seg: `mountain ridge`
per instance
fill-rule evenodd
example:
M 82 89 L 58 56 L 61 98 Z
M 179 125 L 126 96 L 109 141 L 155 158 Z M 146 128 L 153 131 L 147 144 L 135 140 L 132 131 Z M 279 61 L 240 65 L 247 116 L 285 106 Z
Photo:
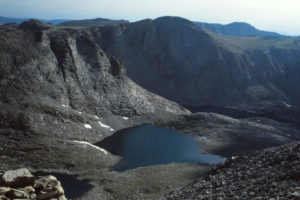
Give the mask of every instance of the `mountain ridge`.
M 74 20 L 71 20 L 57 24 L 59 26 L 76 27 L 82 27 L 99 26 L 115 26 L 117 25 L 129 23 L 129 21 L 125 20 L 114 20 L 103 18 L 97 18 L 95 19 Z
M 49 20 L 37 18 L 13 18 L 0 16 L 0 23 L 4 24 L 13 23 L 21 24 L 22 23 L 29 20 L 34 19 L 41 21 L 45 23 L 47 23 L 58 24 L 69 20 L 61 19 L 51 19 Z
M 207 29 L 215 33 L 222 34 L 222 35 L 235 36 L 247 37 L 251 36 L 270 37 L 279 37 L 284 38 L 289 36 L 279 34 L 275 32 L 274 32 L 259 30 L 250 24 L 249 24 L 245 22 L 234 22 L 227 24 L 210 23 L 200 22 L 193 22 L 199 27 Z

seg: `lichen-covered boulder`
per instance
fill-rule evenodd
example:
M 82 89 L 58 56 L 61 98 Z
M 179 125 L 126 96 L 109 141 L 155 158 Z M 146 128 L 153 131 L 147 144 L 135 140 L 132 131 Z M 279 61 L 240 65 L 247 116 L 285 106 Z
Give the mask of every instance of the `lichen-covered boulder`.
M 50 175 L 50 176 L 41 177 L 35 180 L 34 184 L 35 190 L 36 188 L 37 199 L 40 200 L 48 199 L 53 198 L 57 198 L 64 195 L 64 191 L 62 187 L 60 182 L 53 176 Z
M 5 171 L 1 178 L 1 182 L 6 186 L 17 187 L 21 187 L 25 186 L 30 185 L 34 182 L 34 177 L 27 169 L 23 168 L 22 169 L 12 170 Z

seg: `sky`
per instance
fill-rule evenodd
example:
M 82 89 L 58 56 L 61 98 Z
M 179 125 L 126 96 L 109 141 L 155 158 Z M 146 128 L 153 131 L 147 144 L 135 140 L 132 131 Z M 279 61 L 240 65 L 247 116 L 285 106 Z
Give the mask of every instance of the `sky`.
M 179 16 L 194 21 L 225 24 L 233 22 L 247 22 L 259 29 L 278 32 L 283 34 L 294 35 L 300 35 L 300 0 L 0 0 L 0 16 L 10 17 L 56 19 L 87 19 L 100 17 L 114 19 L 126 19 L 132 21 L 136 21 L 148 18 L 153 19 L 162 16 Z

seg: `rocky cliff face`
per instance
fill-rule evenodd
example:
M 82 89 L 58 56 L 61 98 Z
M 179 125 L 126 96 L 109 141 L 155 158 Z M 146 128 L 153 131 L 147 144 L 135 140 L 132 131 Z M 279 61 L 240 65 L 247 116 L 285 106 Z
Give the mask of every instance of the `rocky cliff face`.
M 46 26 L 41 26 L 34 23 L 36 27 L 31 22 L 27 22 L 19 27 L 27 30 L 23 30 L 8 28 L 1 28 L 0 58 L 1 70 L 0 78 L 1 114 L 2 124 L 1 128 L 11 127 L 13 123 L 26 127 L 38 133 L 42 130 L 53 132 L 48 127 L 54 124 L 53 118 L 62 118 L 55 124 L 63 128 L 75 125 L 84 129 L 84 124 L 90 124 L 91 128 L 90 132 L 94 132 L 95 136 L 100 135 L 96 132 L 108 132 L 97 121 L 96 116 L 103 119 L 101 123 L 109 125 L 113 129 L 119 129 L 124 123 L 124 118 L 129 119 L 128 124 L 134 118 L 144 121 L 180 114 L 187 113 L 187 111 L 174 103 L 148 92 L 135 84 L 125 76 L 125 67 L 122 62 L 115 58 L 106 54 L 98 45 L 93 42 L 89 32 L 82 30 L 56 30 Z M 62 119 L 69 119 L 71 124 L 64 123 Z M 85 117 L 93 119 L 90 123 Z M 13 109 L 14 116 L 8 116 L 13 114 L 10 109 Z M 60 135 L 69 135 L 67 132 Z
M 151 91 L 185 105 L 234 105 L 253 105 L 257 103 L 268 102 L 283 104 L 283 100 L 292 105 L 299 105 L 300 99 L 300 83 L 298 78 L 300 73 L 299 63 L 300 47 L 299 38 L 289 38 L 285 39 L 252 37 L 242 38 L 217 35 L 200 28 L 190 21 L 181 18 L 171 17 L 163 17 L 155 20 L 145 20 L 113 28 L 105 28 L 94 30 L 97 40 L 108 52 L 121 58 L 127 66 L 127 74 L 137 83 Z

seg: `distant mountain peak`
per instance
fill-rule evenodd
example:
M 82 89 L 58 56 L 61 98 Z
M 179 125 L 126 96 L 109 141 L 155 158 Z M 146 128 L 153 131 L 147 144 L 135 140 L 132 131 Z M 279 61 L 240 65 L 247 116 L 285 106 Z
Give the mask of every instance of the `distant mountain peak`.
M 248 23 L 244 22 L 233 22 L 228 24 L 222 25 L 224 24 L 211 23 L 197 22 L 193 22 L 199 27 L 207 29 L 218 34 L 224 35 L 235 36 L 239 36 L 244 37 L 251 36 L 270 37 L 268 36 L 277 37 L 286 37 L 288 36 L 281 35 L 275 32 L 264 31 L 256 29 L 255 27 Z
M 26 21 L 34 19 L 32 18 L 13 18 L 0 16 L 0 24 L 20 24 Z M 69 21 L 68 20 L 62 19 L 55 19 L 51 20 L 41 19 L 35 19 L 33 20 L 38 20 L 46 23 L 57 24 L 65 21 Z
M 244 22 L 234 22 L 230 23 L 224 26 L 229 26 L 236 27 L 234 26 L 248 28 L 257 29 L 255 27 L 248 23 Z
M 155 19 L 155 21 L 159 21 L 172 22 L 181 22 L 186 23 L 190 23 L 192 22 L 187 19 L 181 17 L 175 16 L 161 16 L 163 17 L 159 17 Z
M 250 24 L 245 22 L 232 22 L 226 25 L 234 25 L 232 24 L 237 25 L 244 25 L 254 27 Z
M 114 20 L 103 18 L 94 18 L 96 19 L 92 19 L 76 20 L 72 20 L 60 23 L 59 26 L 63 26 L 80 27 L 100 26 L 113 26 L 121 24 L 126 24 L 130 22 L 126 20 Z
M 33 20 L 26 21 L 20 24 L 19 27 L 20 29 L 27 30 L 35 30 L 39 31 L 46 30 L 52 27 L 52 25 L 42 22 L 38 20 L 32 19 Z
M 160 21 L 164 22 L 173 23 L 184 25 L 193 25 L 194 27 L 195 23 L 194 22 L 184 18 L 175 16 L 163 16 L 165 17 L 160 17 L 155 19 L 155 21 Z

